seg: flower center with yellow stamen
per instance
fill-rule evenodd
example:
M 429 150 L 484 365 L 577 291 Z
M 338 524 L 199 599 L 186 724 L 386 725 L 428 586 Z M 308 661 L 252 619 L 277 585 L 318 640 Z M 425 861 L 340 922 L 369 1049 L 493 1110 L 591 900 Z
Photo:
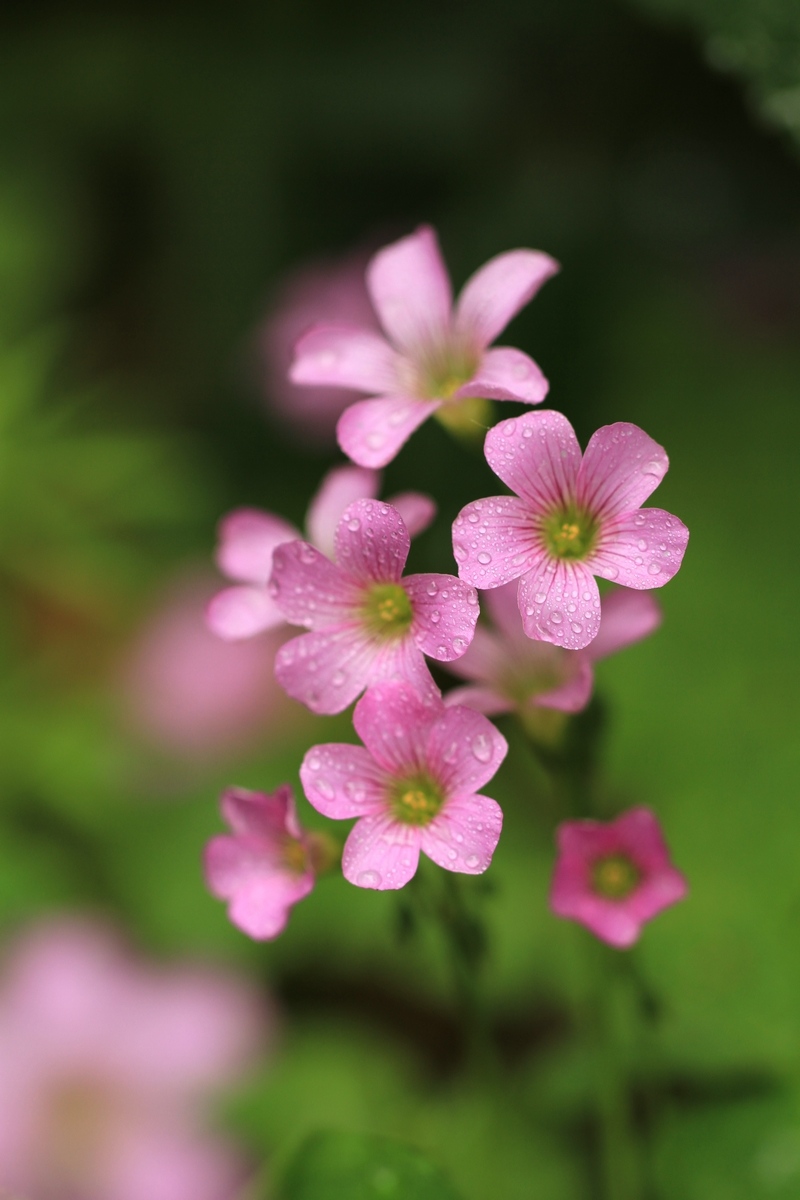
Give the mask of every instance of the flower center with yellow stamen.
M 625 899 L 635 890 L 641 879 L 641 871 L 630 859 L 623 855 L 612 855 L 595 862 L 592 868 L 592 887 L 595 893 L 605 898 L 616 900 Z
M 283 859 L 286 866 L 292 871 L 298 874 L 304 874 L 308 868 L 308 854 L 304 845 L 296 839 L 292 838 L 287 838 L 283 847 Z
M 379 637 L 389 639 L 403 636 L 409 629 L 413 621 L 413 611 L 410 599 L 401 584 L 379 584 L 371 587 L 363 604 L 362 616 L 370 632 Z
M 445 798 L 439 785 L 427 775 L 421 774 L 397 782 L 392 789 L 390 800 L 392 814 L 400 822 L 424 827 L 438 814 Z
M 597 540 L 598 526 L 596 521 L 589 513 L 579 510 L 575 505 L 552 513 L 542 521 L 542 532 L 546 548 L 553 556 L 564 559 L 580 559 L 586 557 L 594 548 Z

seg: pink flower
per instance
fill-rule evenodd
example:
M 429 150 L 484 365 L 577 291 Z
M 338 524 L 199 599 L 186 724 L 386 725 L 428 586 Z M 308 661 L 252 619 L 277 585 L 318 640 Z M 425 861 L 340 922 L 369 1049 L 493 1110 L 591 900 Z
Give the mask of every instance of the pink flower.
M 517 586 L 513 583 L 487 593 L 486 604 L 495 626 L 494 630 L 478 625 L 471 645 L 462 657 L 447 667 L 451 672 L 471 682 L 469 686 L 457 688 L 447 694 L 446 704 L 464 704 L 488 715 L 517 711 L 523 715 L 536 706 L 574 713 L 584 708 L 590 699 L 593 686 L 593 663 L 649 635 L 661 624 L 661 612 L 654 598 L 648 594 L 617 588 L 602 598 L 600 628 L 594 641 L 583 650 L 571 651 L 549 643 L 530 639 L 523 630 L 516 599 Z
M 275 675 L 287 692 L 317 713 L 341 713 L 367 686 L 386 679 L 406 679 L 424 694 L 439 695 L 424 660 L 424 655 L 448 662 L 462 655 L 472 638 L 478 614 L 476 590 L 447 574 L 422 574 L 401 578 L 410 545 L 409 532 L 398 510 L 374 500 L 358 500 L 346 509 L 335 533 L 335 562 L 331 562 L 308 542 L 295 541 L 276 548 L 269 590 L 284 619 L 313 631 L 287 642 L 276 656 Z
M 216 562 L 223 574 L 240 585 L 224 589 L 213 598 L 207 609 L 207 621 L 210 629 L 221 638 L 231 640 L 246 638 L 284 624 L 284 617 L 268 591 L 267 585 L 272 569 L 273 552 L 278 545 L 301 538 L 300 532 L 282 518 L 261 510 L 244 508 L 229 513 L 220 523 Z M 380 487 L 380 474 L 356 467 L 345 466 L 329 471 L 311 502 L 305 521 L 309 541 L 326 554 L 332 554 L 335 528 L 348 505 L 356 499 L 377 497 Z M 419 493 L 407 492 L 392 498 L 392 503 L 401 511 L 412 537 L 426 529 L 435 516 L 436 506 L 430 498 Z
M 312 863 L 314 846 L 313 835 L 304 834 L 300 829 L 291 787 L 283 784 L 272 795 L 235 788 L 228 789 L 222 796 L 221 809 L 233 835 L 217 836 L 208 843 L 205 853 L 205 877 L 210 891 L 219 898 L 229 901 L 229 916 L 234 925 L 254 939 L 267 940 L 277 937 L 285 928 L 291 907 L 310 893 L 314 887 L 315 875 Z
M 302 762 L 300 776 L 309 801 L 318 811 L 333 819 L 359 818 L 344 846 L 342 865 L 344 876 L 357 886 L 382 890 L 404 887 L 417 870 L 420 851 L 447 870 L 479 875 L 489 866 L 501 832 L 502 813 L 495 800 L 475 792 L 494 776 L 508 749 L 505 740 L 485 717 L 466 708 L 445 708 L 440 701 L 426 704 L 407 683 L 387 683 L 371 688 L 355 707 L 354 726 L 365 745 L 330 744 L 313 747 Z
M 559 855 L 550 892 L 550 907 L 554 914 L 581 922 L 601 939 L 618 948 L 628 947 L 638 939 L 644 923 L 685 896 L 687 889 L 686 879 L 670 862 L 667 848 L 656 817 L 646 808 L 637 806 L 608 823 L 589 820 L 563 822 L 557 832 Z
M 518 494 L 474 501 L 463 508 L 453 525 L 453 546 L 461 578 L 480 588 L 494 588 L 519 578 L 518 603 L 527 636 L 578 650 L 588 645 L 597 634 L 600 622 L 600 598 L 594 575 L 640 590 L 663 586 L 679 569 L 689 536 L 684 523 L 662 510 L 639 508 L 665 475 L 669 463 L 665 451 L 637 426 L 622 422 L 602 427 L 591 438 L 583 459 L 572 426 L 560 413 L 544 411 L 501 422 L 487 433 L 485 451 L 492 470 Z
M 559 266 L 542 252 L 520 249 L 496 256 L 470 278 L 453 310 L 451 286 L 434 231 L 425 227 L 378 252 L 369 263 L 366 283 L 386 338 L 370 329 L 341 323 L 318 325 L 299 339 L 290 377 L 296 384 L 348 386 L 375 398 L 353 404 L 341 416 L 336 429 L 340 447 L 354 461 L 366 467 L 380 467 L 391 461 L 414 430 L 436 411 L 445 423 L 459 423 L 459 409 L 473 409 L 475 398 L 541 403 L 549 387 L 537 364 L 518 349 L 487 347 Z
M 243 1163 L 232 1147 L 206 1132 L 205 1103 L 211 1091 L 230 1086 L 260 1048 L 264 1020 L 254 997 L 239 983 L 222 975 L 183 966 L 161 967 L 133 960 L 106 929 L 85 921 L 61 919 L 30 932 L 12 948 L 0 986 L 0 1192 L 43 1200 L 233 1200 L 243 1184 Z

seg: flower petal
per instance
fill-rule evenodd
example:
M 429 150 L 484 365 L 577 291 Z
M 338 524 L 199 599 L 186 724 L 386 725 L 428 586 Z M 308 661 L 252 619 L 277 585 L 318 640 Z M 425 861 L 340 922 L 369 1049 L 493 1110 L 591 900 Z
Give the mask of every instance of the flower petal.
M 472 640 L 464 655 L 448 664 L 448 670 L 461 678 L 489 684 L 498 683 L 508 671 L 510 664 L 503 640 L 494 632 L 482 625 L 477 625 Z M 513 587 L 515 612 L 522 636 L 530 644 L 524 634 L 516 605 L 516 586 Z
M 305 756 L 300 769 L 300 776 L 306 796 L 316 810 L 333 819 L 344 819 L 384 810 L 387 781 L 386 772 L 377 764 L 370 753 L 362 746 L 331 743 L 312 747 Z
M 571 425 L 563 415 L 550 409 L 502 421 L 490 430 L 485 440 L 485 454 L 490 467 L 506 485 L 528 502 L 534 513 L 544 513 L 573 499 L 581 461 L 580 447 Z
M 364 467 L 379 468 L 390 462 L 411 435 L 441 405 L 439 400 L 425 401 L 406 395 L 388 395 L 373 399 L 361 401 L 349 406 L 342 414 L 337 425 L 337 437 L 340 448 L 353 461 Z
M 407 634 L 404 638 L 383 644 L 378 651 L 370 674 L 369 685 L 386 682 L 405 683 L 411 686 L 424 703 L 436 705 L 441 701 L 441 693 L 431 674 L 422 651 L 417 645 L 412 635 Z
M 589 568 L 584 562 L 545 558 L 536 568 L 522 577 L 519 584 L 518 601 L 526 634 L 531 638 L 553 643 L 571 650 L 578 650 L 588 645 L 597 634 L 600 623 L 600 600 L 597 585 Z
M 487 346 L 494 340 L 521 308 L 529 302 L 544 283 L 561 268 L 547 253 L 525 249 L 519 249 L 495 256 L 471 276 L 461 291 L 456 310 L 456 327 L 482 348 Z
M 346 508 L 357 499 L 377 497 L 380 486 L 380 477 L 375 471 L 348 465 L 333 469 L 326 475 L 311 502 L 306 519 L 306 527 L 309 541 L 328 557 L 332 558 L 334 554 L 334 540 L 335 530 Z
M 527 355 L 516 349 L 503 347 L 485 351 L 471 379 L 456 392 L 456 398 L 477 397 L 498 400 L 510 400 L 533 404 L 541 403 L 549 391 L 549 383 L 536 363 Z
M 271 572 L 273 551 L 279 544 L 296 539 L 299 535 L 298 531 L 286 521 L 267 512 L 249 508 L 241 508 L 230 513 L 221 520 L 218 527 L 219 543 L 215 558 L 218 567 L 230 579 L 247 583 L 266 584 Z
M 423 225 L 412 234 L 384 248 L 373 257 L 367 271 L 367 286 L 382 325 L 392 342 L 412 356 L 421 349 L 443 341 L 450 328 L 452 297 L 450 282 L 434 230 Z
M 461 793 L 468 794 L 480 788 L 493 777 L 506 755 L 508 748 L 507 742 L 491 722 L 481 714 L 465 707 L 446 708 L 432 726 L 427 740 L 426 759 L 428 766 L 449 796 Z
M 660 509 L 640 509 L 636 512 L 624 514 L 603 527 L 598 547 L 586 562 L 595 574 L 630 588 L 642 590 L 660 587 L 670 580 L 680 568 L 689 537 L 689 531 L 678 518 Z
M 393 890 L 404 886 L 414 875 L 418 867 L 420 834 L 418 827 L 397 822 L 388 812 L 365 817 L 356 823 L 345 844 L 342 857 L 342 870 L 346 879 L 357 886 L 380 890 Z
M 299 875 L 288 870 L 280 870 L 261 877 L 254 877 L 238 889 L 229 904 L 228 915 L 234 925 L 255 940 L 271 940 L 282 933 L 287 923 L 291 907 L 309 894 L 314 889 L 315 877 L 311 871 Z
M 485 589 L 496 588 L 520 577 L 541 559 L 544 553 L 541 540 L 528 504 L 517 496 L 496 496 L 475 501 L 465 506 L 458 515 L 453 525 L 453 550 L 461 579 L 474 586 Z
M 398 511 L 387 504 L 367 499 L 355 501 L 345 510 L 335 532 L 335 553 L 337 562 L 350 578 L 366 584 L 385 582 L 399 583 L 410 549 L 410 538 L 404 522 Z
M 445 694 L 444 701 L 446 707 L 464 706 L 489 717 L 514 711 L 516 705 L 508 698 L 487 686 L 473 685 L 468 685 L 455 688 Z
M 304 704 L 313 712 L 330 715 L 344 711 L 367 685 L 376 655 L 374 644 L 368 641 L 359 627 L 351 625 L 308 633 L 287 642 L 278 651 L 275 662 L 275 676 L 288 695 Z
M 342 387 L 373 394 L 395 391 L 398 385 L 398 354 L 380 334 L 353 326 L 332 324 L 321 324 L 313 327 L 298 340 L 295 347 L 295 357 L 288 376 L 293 383 Z
M 572 655 L 579 661 L 573 664 L 572 671 L 561 685 L 547 692 L 539 693 L 532 698 L 532 703 L 536 706 L 549 708 L 568 713 L 578 712 L 585 708 L 591 696 L 594 679 L 592 667 L 588 657 L 588 652 L 565 651 L 563 656 Z
M 362 590 L 339 565 L 333 563 L 314 547 L 303 541 L 293 541 L 276 549 L 269 589 L 275 605 L 289 623 L 314 629 L 352 621 L 362 598 Z
M 648 592 L 635 591 L 624 588 L 617 588 L 601 597 L 601 621 L 598 633 L 587 652 L 593 661 L 610 655 L 646 637 L 657 629 L 662 621 L 662 611 L 654 597 Z
M 650 496 L 667 472 L 669 461 L 664 449 L 637 426 L 626 422 L 620 422 L 599 428 L 592 436 L 587 446 L 577 481 L 577 501 L 599 519 L 609 518 L 636 509 Z
M 213 597 L 206 608 L 206 623 L 209 629 L 220 638 L 231 641 L 248 638 L 267 630 L 277 628 L 284 623 L 285 618 L 264 586 L 237 586 L 224 589 Z
M 355 708 L 353 722 L 357 733 L 378 764 L 391 775 L 398 775 L 421 768 L 424 764 L 428 733 L 432 722 L 440 713 L 443 707 L 440 699 L 426 702 L 410 684 L 399 682 L 377 684 L 371 687 Z
M 287 833 L 299 838 L 295 806 L 291 787 L 287 784 L 280 787 L 270 794 L 233 787 L 226 789 L 221 798 L 221 810 L 224 819 L 234 834 L 251 835 L 263 838 L 281 837 Z
M 426 530 L 436 517 L 437 506 L 434 500 L 425 494 L 408 491 L 389 498 L 388 503 L 398 511 L 405 522 L 409 535 L 412 539 Z
M 466 650 L 472 640 L 479 612 L 479 602 L 474 588 L 461 580 L 447 574 L 423 574 L 405 577 L 403 585 L 411 603 L 414 615 L 412 633 L 417 646 L 428 656 L 444 662 L 459 658 Z
M 502 830 L 503 815 L 499 805 L 491 798 L 479 794 L 458 795 L 450 799 L 430 824 L 421 830 L 421 850 L 442 868 L 461 873 L 482 874 L 490 864 Z

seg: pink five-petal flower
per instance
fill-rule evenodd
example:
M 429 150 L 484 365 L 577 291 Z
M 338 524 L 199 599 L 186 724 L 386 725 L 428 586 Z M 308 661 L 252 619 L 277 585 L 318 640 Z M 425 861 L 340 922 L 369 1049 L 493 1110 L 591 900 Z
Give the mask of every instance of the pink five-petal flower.
M 438 573 L 401 577 L 410 545 L 408 530 L 397 509 L 374 500 L 360 500 L 349 506 L 336 528 L 334 563 L 309 544 L 298 540 L 276 549 L 270 591 L 285 620 L 312 630 L 284 645 L 276 657 L 275 676 L 290 695 L 320 714 L 341 712 L 369 685 L 385 679 L 407 679 L 422 694 L 439 696 L 424 660 L 424 655 L 448 662 L 462 655 L 472 639 L 478 614 L 476 591 L 453 576 Z
M 280 517 L 262 510 L 243 508 L 229 513 L 219 524 L 219 543 L 216 555 L 217 565 L 227 577 L 238 582 L 238 586 L 226 588 L 213 597 L 206 611 L 207 623 L 212 632 L 227 640 L 240 640 L 284 624 L 284 618 L 269 593 L 267 585 L 272 569 L 273 554 L 276 546 L 302 537 L 298 530 Z M 377 497 L 382 479 L 377 472 L 347 465 L 329 471 L 311 502 L 306 517 L 308 540 L 327 555 L 333 554 L 335 528 L 345 509 L 356 499 Z M 412 537 L 426 529 L 435 517 L 436 506 L 428 496 L 408 491 L 392 498 L 392 502 L 402 514 Z
M 592 695 L 594 662 L 642 639 L 657 629 L 661 622 L 661 610 L 652 594 L 616 588 L 602 598 L 600 627 L 596 638 L 585 649 L 573 651 L 545 642 L 530 639 L 525 633 L 518 610 L 516 584 L 510 583 L 487 593 L 486 604 L 495 628 L 477 627 L 473 641 L 463 656 L 447 667 L 451 672 L 471 683 L 448 692 L 446 704 L 464 704 L 490 716 L 513 711 L 525 715 L 534 706 L 574 713 L 584 708 Z
M 444 868 L 467 874 L 481 874 L 489 865 L 501 832 L 502 813 L 496 801 L 478 792 L 493 776 L 508 751 L 506 741 L 485 717 L 467 708 L 445 708 L 439 699 L 427 703 L 406 683 L 383 683 L 371 688 L 355 707 L 354 725 L 365 746 L 330 744 L 313 747 L 306 756 L 299 772 L 308 800 L 320 812 L 333 819 L 359 818 L 345 842 L 342 864 L 344 876 L 358 886 L 381 890 L 402 888 L 416 873 L 420 851 Z
M 669 462 L 663 449 L 636 425 L 622 422 L 602 427 L 592 436 L 583 459 L 574 431 L 564 416 L 551 410 L 501 422 L 487 433 L 485 451 L 490 467 L 518 495 L 493 497 L 472 502 L 459 512 L 453 527 L 453 546 L 461 578 L 480 588 L 492 589 L 518 579 L 518 604 L 527 636 L 576 650 L 587 646 L 597 635 L 600 622 L 600 598 L 594 575 L 640 590 L 663 586 L 680 568 L 689 535 L 681 520 L 661 510 L 640 507 L 665 475 Z
M 214 895 L 229 902 L 229 916 L 233 924 L 254 939 L 267 940 L 277 937 L 285 928 L 291 907 L 310 893 L 315 883 L 313 864 L 313 836 L 304 834 L 299 825 L 291 786 L 283 785 L 270 795 L 237 788 L 228 789 L 222 796 L 221 807 L 223 816 L 231 830 L 231 834 L 214 837 L 206 846 L 204 861 L 207 886 Z
M 349 406 L 338 420 L 337 435 L 341 448 L 355 462 L 367 467 L 380 467 L 391 461 L 411 434 L 429 416 L 440 410 L 445 421 L 474 397 L 539 404 L 548 392 L 548 384 L 536 363 L 518 349 L 488 347 L 505 326 L 559 268 L 557 262 L 542 252 L 520 249 L 496 256 L 468 280 L 454 309 L 449 277 L 433 229 L 425 227 L 381 250 L 372 258 L 367 271 L 367 286 L 385 335 L 345 323 L 314 326 L 298 341 L 290 377 L 296 384 L 349 386 L 372 397 Z
M 582 923 L 601 939 L 618 948 L 625 948 L 637 941 L 644 923 L 685 896 L 688 886 L 683 875 L 673 866 L 657 819 L 649 809 L 636 806 L 607 824 L 592 820 L 568 821 L 558 826 L 557 837 L 559 854 L 550 891 L 550 908 L 556 914 Z

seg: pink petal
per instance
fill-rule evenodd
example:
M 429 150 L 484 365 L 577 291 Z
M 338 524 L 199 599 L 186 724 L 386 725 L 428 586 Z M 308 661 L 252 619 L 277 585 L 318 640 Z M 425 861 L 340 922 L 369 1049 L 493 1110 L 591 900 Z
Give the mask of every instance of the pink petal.
M 392 497 L 388 501 L 400 514 L 412 539 L 426 530 L 436 517 L 437 509 L 436 503 L 427 495 L 415 492 L 404 492 Z
M 244 1182 L 244 1164 L 226 1144 L 216 1140 L 206 1133 L 201 1137 L 184 1127 L 184 1123 L 159 1111 L 139 1107 L 119 1131 L 103 1161 L 102 1182 L 96 1195 L 102 1195 L 104 1200 L 219 1200 L 239 1194 Z
M 286 622 L 314 629 L 353 620 L 355 612 L 362 599 L 362 591 L 341 567 L 331 562 L 313 546 L 303 541 L 293 541 L 276 549 L 269 590 L 274 602 Z
M 485 589 L 495 588 L 517 579 L 541 559 L 544 553 L 540 534 L 536 528 L 527 502 L 516 496 L 497 496 L 471 502 L 460 511 L 453 525 L 453 550 L 461 579 L 474 586 Z
M 529 648 L 531 643 L 524 631 L 518 601 L 518 586 L 513 582 L 488 592 L 484 599 L 484 611 L 488 613 L 492 622 L 502 636 L 504 643 L 510 643 L 508 649 L 510 654 L 516 654 L 520 649 Z
M 662 612 L 655 598 L 648 592 L 635 591 L 624 588 L 617 588 L 601 597 L 601 620 L 598 634 L 586 651 L 593 661 L 608 656 L 648 636 L 658 628 L 662 621 Z
M 665 450 L 637 426 L 626 422 L 620 422 L 597 429 L 589 441 L 579 473 L 577 488 L 578 501 L 598 518 L 610 518 L 636 509 L 650 496 L 666 474 L 669 463 Z
M 222 590 L 213 597 L 206 608 L 206 623 L 208 628 L 219 637 L 230 641 L 248 638 L 267 630 L 276 628 L 284 623 L 284 617 L 265 587 L 247 586 L 237 586 Z
M 533 404 L 541 403 L 549 391 L 549 383 L 536 363 L 527 354 L 512 348 L 495 348 L 484 352 L 480 362 L 471 379 L 457 391 L 456 398 L 477 397 L 498 400 L 510 400 Z
M 648 921 L 666 908 L 685 898 L 688 892 L 688 884 L 682 873 L 672 866 L 667 864 L 651 876 L 645 878 L 628 900 L 629 913 L 640 922 Z
M 472 642 L 462 657 L 448 664 L 448 670 L 461 678 L 490 684 L 499 683 L 509 669 L 509 659 L 504 643 L 501 638 L 484 626 L 477 625 Z M 523 631 L 516 604 L 517 587 L 514 585 L 514 607 L 522 638 L 530 644 Z
M 297 819 L 292 791 L 290 785 L 282 785 L 272 795 L 234 787 L 226 789 L 221 800 L 222 815 L 234 834 L 253 835 L 264 838 L 269 838 L 289 832 L 294 836 L 299 836 L 299 831 L 295 832 Z
M 543 558 L 539 565 L 520 579 L 518 601 L 525 631 L 528 637 L 556 644 L 571 650 L 578 650 L 588 645 L 597 634 L 600 623 L 600 602 L 598 588 L 591 572 L 584 562 Z
M 367 270 L 367 286 L 382 325 L 392 342 L 413 357 L 421 349 L 443 341 L 449 329 L 452 303 L 450 282 L 434 230 L 424 225 L 410 235 L 379 251 L 373 258 Z
M 333 819 L 345 819 L 385 810 L 386 802 L 385 797 L 388 784 L 386 772 L 377 764 L 370 753 L 362 746 L 332 743 L 312 747 L 305 756 L 300 769 L 300 776 L 306 796 L 316 810 Z
M 279 844 L 251 836 L 239 836 L 219 835 L 209 840 L 204 851 L 204 873 L 208 889 L 216 898 L 229 900 L 254 879 L 260 878 L 266 872 L 272 874 L 280 865 Z
M 299 339 L 295 347 L 295 358 L 289 373 L 290 380 L 296 384 L 322 385 L 349 388 L 373 394 L 395 391 L 398 385 L 398 355 L 383 337 L 371 331 L 345 325 L 321 324 L 312 328 Z
M 630 588 L 641 590 L 661 587 L 675 575 L 681 564 L 689 537 L 689 531 L 678 518 L 660 509 L 641 509 L 633 513 L 624 514 L 603 527 L 598 547 L 586 563 L 595 574 Z
M 222 519 L 218 527 L 219 545 L 214 559 L 224 575 L 234 580 L 247 583 L 266 584 L 271 572 L 273 551 L 281 543 L 293 540 L 299 536 L 294 526 L 270 513 L 255 509 L 244 508 L 235 510 Z
M 536 251 L 520 249 L 501 254 L 490 260 L 468 280 L 459 297 L 456 313 L 456 327 L 482 348 L 487 346 L 494 340 L 521 308 L 529 302 L 543 284 L 561 268 L 549 255 Z
M 417 645 L 410 632 L 402 639 L 385 643 L 378 650 L 370 673 L 369 686 L 385 682 L 403 683 L 412 687 L 422 701 L 428 705 L 441 703 L 441 691 L 433 680 L 422 651 Z
M 391 775 L 398 775 L 424 765 L 428 733 L 432 723 L 442 710 L 441 700 L 426 703 L 410 684 L 397 682 L 374 685 L 359 702 L 354 712 L 353 721 L 357 733 L 378 764 Z
M 374 643 L 368 641 L 360 627 L 349 625 L 336 629 L 326 629 L 305 634 L 284 644 L 277 653 L 275 663 L 275 676 L 288 695 L 304 704 L 315 713 L 330 715 L 344 711 L 368 684 L 377 652 Z
M 364 467 L 382 468 L 393 459 L 410 436 L 439 406 L 439 400 L 426 401 L 407 395 L 389 395 L 362 401 L 349 406 L 342 414 L 337 425 L 337 437 L 340 448 L 353 461 Z
M 496 773 L 508 750 L 507 742 L 491 722 L 481 714 L 469 708 L 446 708 L 431 728 L 427 741 L 426 760 L 431 770 L 449 796 L 460 793 L 467 794 L 474 792 L 488 782 Z
M 543 513 L 568 502 L 574 495 L 581 459 L 580 447 L 571 425 L 563 415 L 555 411 L 545 410 L 502 421 L 491 429 L 486 437 L 485 454 L 491 468 L 507 486 L 526 500 L 535 513 Z
M 352 578 L 366 584 L 387 582 L 396 583 L 400 581 L 410 547 L 410 536 L 400 513 L 387 504 L 371 500 L 357 500 L 346 509 L 337 527 L 335 535 L 335 551 L 337 563 Z
M 233 925 L 255 940 L 271 940 L 279 936 L 286 927 L 291 907 L 310 894 L 315 885 L 314 875 L 310 871 L 299 875 L 288 870 L 277 870 L 268 875 L 254 876 L 239 888 L 233 896 L 228 909 L 228 915 Z
M 613 831 L 616 848 L 628 853 L 641 868 L 648 873 L 657 873 L 669 865 L 669 850 L 658 820 L 651 810 L 643 806 L 636 806 L 619 815 L 608 828 Z
M 446 707 L 464 706 L 489 717 L 514 711 L 516 705 L 508 698 L 487 686 L 469 685 L 455 688 L 446 693 L 444 700 Z
M 377 497 L 380 486 L 380 477 L 376 472 L 354 466 L 343 466 L 329 471 L 311 502 L 306 519 L 306 526 L 309 541 L 330 559 L 334 556 L 334 540 L 335 530 L 346 508 L 357 499 Z
M 502 830 L 503 815 L 499 805 L 491 798 L 478 794 L 452 796 L 430 824 L 421 829 L 421 850 L 442 868 L 461 873 L 482 874 L 490 864 Z
M 573 668 L 574 672 L 563 684 L 547 692 L 537 694 L 531 699 L 534 705 L 571 713 L 579 712 L 586 707 L 591 696 L 594 681 L 592 668 L 587 656 L 588 652 L 579 652 L 565 651 L 563 655 L 575 655 L 578 661 Z
M 360 887 L 381 890 L 393 890 L 404 886 L 414 875 L 418 867 L 420 835 L 419 827 L 397 822 L 388 812 L 363 817 L 354 827 L 345 844 L 342 859 L 342 871 L 348 881 Z
M 466 650 L 472 640 L 479 612 L 478 596 L 473 587 L 452 576 L 444 574 L 425 574 L 405 577 L 403 585 L 411 601 L 414 617 L 412 631 L 415 642 L 425 654 L 440 661 L 449 661 L 459 658 Z

